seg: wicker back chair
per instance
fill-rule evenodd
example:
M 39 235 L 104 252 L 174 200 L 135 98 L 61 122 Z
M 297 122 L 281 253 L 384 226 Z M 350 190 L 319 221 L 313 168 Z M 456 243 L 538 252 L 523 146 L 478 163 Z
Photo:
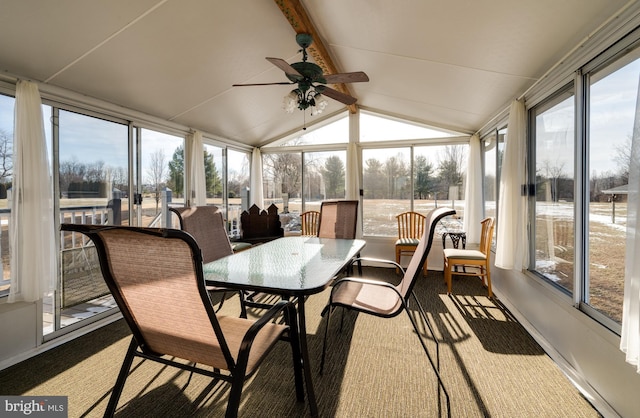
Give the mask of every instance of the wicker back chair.
M 415 251 L 420 239 L 424 234 L 425 216 L 417 212 L 409 211 L 400 214 L 396 216 L 398 227 L 398 239 L 396 240 L 395 247 L 396 263 L 400 264 L 402 256 L 412 255 Z M 424 271 L 426 275 L 426 265 Z
M 305 211 L 300 215 L 301 223 L 301 235 L 306 236 L 318 236 L 318 231 L 320 212 L 318 211 Z
M 347 277 L 340 279 L 335 282 L 331 291 L 329 300 L 323 312 L 327 317 L 320 369 L 322 374 L 324 369 L 328 332 L 331 315 L 336 307 L 360 312 L 384 318 L 392 318 L 405 311 L 409 318 L 432 367 L 436 375 L 439 386 L 445 396 L 449 417 L 450 411 L 449 396 L 440 377 L 439 368 L 439 348 L 438 341 L 423 308 L 413 292 L 416 281 L 421 274 L 431 248 L 435 232 L 436 224 L 444 217 L 455 214 L 454 210 L 447 208 L 438 208 L 433 210 L 426 216 L 425 231 L 421 238 L 408 266 L 405 272 L 398 263 L 391 261 L 386 262 L 403 271 L 404 275 L 400 283 L 396 285 L 383 281 L 357 277 Z M 422 337 L 422 333 L 408 307 L 411 297 L 418 308 L 418 312 L 436 344 L 436 361 L 434 362 Z M 382 262 L 376 258 L 375 262 Z
M 444 257 L 444 277 L 448 287 L 448 293 L 452 293 L 452 274 L 464 276 L 475 276 L 479 277 L 483 280 L 483 284 L 488 288 L 488 294 L 489 298 L 493 298 L 491 283 L 490 264 L 490 251 L 492 242 L 495 223 L 495 218 L 489 217 L 482 220 L 481 239 L 479 249 L 475 250 L 469 249 L 444 249 L 443 253 Z
M 134 227 L 63 224 L 61 230 L 80 232 L 88 236 L 95 245 L 104 278 L 133 335 L 104 416 L 113 416 L 134 358 L 139 357 L 232 383 L 225 416 L 230 417 L 237 416 L 243 386 L 246 378 L 253 374 L 272 347 L 283 337 L 290 341 L 293 352 L 297 396 L 300 401 L 303 395 L 299 341 L 295 328 L 272 322 L 284 309 L 290 321 L 295 321 L 294 310 L 286 300 L 278 303 L 258 321 L 234 317 L 216 316 L 205 285 L 200 248 L 190 234 L 174 229 L 138 228 Z

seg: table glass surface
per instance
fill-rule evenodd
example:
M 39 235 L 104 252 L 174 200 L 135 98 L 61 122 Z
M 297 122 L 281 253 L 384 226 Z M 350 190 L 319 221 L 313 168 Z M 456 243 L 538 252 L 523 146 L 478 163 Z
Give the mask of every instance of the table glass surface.
M 310 237 L 283 237 L 248 249 L 203 265 L 205 281 L 212 284 L 244 289 L 280 290 L 286 293 L 297 294 L 309 294 L 322 291 L 351 258 L 358 254 L 365 245 L 365 241 L 350 239 L 334 239 Z

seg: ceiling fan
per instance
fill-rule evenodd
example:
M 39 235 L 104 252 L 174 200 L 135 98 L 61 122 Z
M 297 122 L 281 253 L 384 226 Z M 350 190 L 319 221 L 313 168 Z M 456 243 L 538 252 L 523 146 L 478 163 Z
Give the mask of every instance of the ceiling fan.
M 370 81 L 368 77 L 363 71 L 355 72 L 324 75 L 320 66 L 312 62 L 308 62 L 307 48 L 312 44 L 313 40 L 311 34 L 301 33 L 296 35 L 296 41 L 301 48 L 302 55 L 302 61 L 290 64 L 283 59 L 268 57 L 266 59 L 284 72 L 289 82 L 258 83 L 250 84 L 234 84 L 233 86 L 295 85 L 298 87 L 291 91 L 285 98 L 283 106 L 287 112 L 292 113 L 296 107 L 301 110 L 311 108 L 311 114 L 321 113 L 327 103 L 320 95 L 324 95 L 350 106 L 356 102 L 356 98 L 327 86 L 329 84 L 364 82 Z

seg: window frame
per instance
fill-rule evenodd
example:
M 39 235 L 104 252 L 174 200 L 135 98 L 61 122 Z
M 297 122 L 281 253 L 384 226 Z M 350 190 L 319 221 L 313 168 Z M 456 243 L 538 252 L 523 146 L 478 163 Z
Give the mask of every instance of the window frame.
M 566 300 L 576 309 L 617 335 L 621 335 L 621 324 L 588 304 L 589 294 L 589 247 L 587 241 L 589 237 L 589 207 L 590 195 L 589 184 L 591 177 L 589 172 L 590 122 L 590 109 L 589 105 L 590 89 L 590 76 L 607 67 L 625 59 L 631 53 L 638 54 L 640 47 L 640 28 L 636 28 L 604 51 L 581 65 L 568 82 L 562 84 L 543 96 L 530 96 L 535 99 L 535 103 L 530 103 L 527 109 L 529 126 L 527 131 L 528 139 L 528 153 L 527 162 L 529 169 L 529 183 L 535 183 L 535 110 L 549 103 L 569 90 L 573 91 L 575 108 L 574 121 L 575 125 L 574 146 L 574 202 L 574 255 L 573 289 L 572 293 L 554 283 L 535 270 L 535 193 L 529 198 L 530 262 L 527 276 L 554 290 L 558 296 Z

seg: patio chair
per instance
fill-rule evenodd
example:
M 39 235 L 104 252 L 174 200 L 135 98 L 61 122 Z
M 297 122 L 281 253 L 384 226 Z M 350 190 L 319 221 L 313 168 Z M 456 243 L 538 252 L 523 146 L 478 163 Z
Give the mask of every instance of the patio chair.
M 301 235 L 306 236 L 318 236 L 318 231 L 320 212 L 318 211 L 305 211 L 300 215 L 301 223 Z
M 297 327 L 274 323 L 281 313 L 285 313 L 288 324 L 295 324 L 295 308 L 288 301 L 280 301 L 257 321 L 234 317 L 216 316 L 205 285 L 200 248 L 192 236 L 182 230 L 71 224 L 62 224 L 61 230 L 84 233 L 94 242 L 104 278 L 133 335 L 104 416 L 113 416 L 135 356 L 231 383 L 226 413 L 226 417 L 237 417 L 244 381 L 255 372 L 262 361 L 280 339 L 289 340 L 292 349 L 297 400 L 302 401 L 304 396 L 302 378 L 301 359 Z
M 202 252 L 203 263 L 207 263 L 216 260 L 234 253 L 227 232 L 223 216 L 216 206 L 208 206 L 180 207 L 170 207 L 170 211 L 177 215 L 180 225 L 180 229 L 191 234 L 198 244 Z M 207 286 L 207 290 L 211 292 L 222 292 L 223 294 L 217 309 L 218 311 L 222 307 L 226 298 L 226 293 L 229 289 L 211 286 Z M 246 317 L 245 307 L 241 304 L 243 317 Z M 242 301 L 242 292 L 239 292 Z
M 479 277 L 483 280 L 483 284 L 488 288 L 488 294 L 489 298 L 493 297 L 491 284 L 490 265 L 490 252 L 493 236 L 493 232 L 495 224 L 495 218 L 489 217 L 482 220 L 481 238 L 478 250 L 450 248 L 452 249 L 444 249 L 444 277 L 447 284 L 449 295 L 452 291 L 452 274 L 460 276 L 474 276 Z
M 401 264 L 401 257 L 413 255 L 420 240 L 424 232 L 425 216 L 417 212 L 409 211 L 400 214 L 396 216 L 398 227 L 398 239 L 395 243 L 395 247 L 396 263 Z M 425 262 L 424 273 L 427 273 Z
M 318 224 L 318 232 L 317 236 L 321 238 L 350 239 L 356 239 L 358 208 L 358 200 L 333 200 L 331 201 L 323 201 L 321 204 L 320 214 Z M 358 261 L 358 268 L 360 275 L 362 272 L 361 261 Z M 356 257 L 358 260 L 361 254 L 357 254 Z
M 416 281 L 421 274 L 431 248 L 435 232 L 436 224 L 444 217 L 455 214 L 454 209 L 444 208 L 438 208 L 431 211 L 426 217 L 425 230 L 405 272 L 398 263 L 389 260 L 363 259 L 391 264 L 403 271 L 404 275 L 400 283 L 396 285 L 383 281 L 357 277 L 346 277 L 336 281 L 331 291 L 329 300 L 323 312 L 327 317 L 320 367 L 321 375 L 324 368 L 328 333 L 331 315 L 336 307 L 341 307 L 345 310 L 352 310 L 384 318 L 392 318 L 405 311 L 409 318 L 431 365 L 436 375 L 439 387 L 444 392 L 448 413 L 450 417 L 450 401 L 439 372 L 439 344 L 422 306 L 413 291 L 414 286 Z M 410 297 L 415 303 L 421 317 L 436 344 L 436 361 L 434 362 L 424 341 L 415 319 L 409 309 Z

